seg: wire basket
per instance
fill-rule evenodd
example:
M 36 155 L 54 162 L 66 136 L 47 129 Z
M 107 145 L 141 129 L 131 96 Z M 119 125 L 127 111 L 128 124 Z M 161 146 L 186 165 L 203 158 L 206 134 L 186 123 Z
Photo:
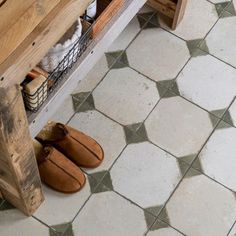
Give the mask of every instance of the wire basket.
M 83 31 L 82 35 L 74 44 L 67 54 L 54 70 L 50 73 L 48 77 L 45 81 L 41 81 L 41 85 L 34 91 L 30 93 L 25 89 L 24 84 L 22 92 L 26 108 L 33 112 L 37 112 L 51 93 L 57 87 L 60 82 L 77 61 L 81 56 L 88 46 L 91 41 L 92 37 L 93 29 L 93 25 L 83 19 Z M 87 20 L 87 15 L 86 18 Z M 85 28 L 84 26 L 85 23 Z

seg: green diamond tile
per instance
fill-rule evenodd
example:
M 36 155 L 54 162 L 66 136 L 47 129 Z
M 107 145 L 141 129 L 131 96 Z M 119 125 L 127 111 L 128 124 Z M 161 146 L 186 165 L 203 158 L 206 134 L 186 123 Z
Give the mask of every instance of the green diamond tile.
M 216 130 L 221 129 L 233 128 L 232 127 L 230 124 L 223 121 L 222 121 L 217 125 Z
M 66 236 L 74 236 L 73 227 L 72 229 L 72 224 L 70 223 L 65 223 L 61 224 L 52 226 L 51 227 L 49 231 L 50 236 L 60 236 L 58 235 L 63 236 L 61 235 Z M 52 228 L 54 229 L 51 229 Z
M 180 160 L 185 162 L 189 164 L 191 164 L 194 159 L 195 158 L 197 154 L 191 154 L 186 156 L 180 157 L 179 158 Z
M 157 216 L 160 212 L 164 206 L 162 205 L 158 206 L 155 206 L 147 208 L 144 210 L 152 214 L 153 215 Z
M 213 128 L 218 124 L 219 120 L 219 118 L 214 115 L 213 115 L 209 113 L 209 117 L 211 121 Z
M 148 212 L 144 210 L 144 214 L 147 227 L 148 228 L 154 223 L 155 219 L 155 217 L 151 214 Z
M 215 4 L 215 6 L 218 16 L 221 16 L 221 14 L 225 8 L 226 8 L 229 3 L 230 2 L 221 2 L 223 3 L 219 3 Z
M 203 51 L 201 54 L 204 55 L 208 54 L 209 52 L 209 48 L 208 48 L 206 40 L 202 40 L 199 45 L 199 49 Z M 204 53 L 205 51 L 205 54 Z
M 204 39 L 197 39 L 195 40 L 191 40 L 187 41 L 187 46 L 189 50 L 191 56 L 194 57 L 205 55 L 206 55 L 206 52 L 208 52 L 208 47 L 207 49 L 206 43 Z M 201 45 L 205 45 L 205 51 L 200 50 L 199 47 Z
M 95 108 L 95 106 L 93 96 L 94 95 L 90 94 L 83 103 L 79 106 L 78 107 L 76 111 L 79 112 L 85 112 L 90 110 L 94 110 Z
M 123 51 L 123 52 L 119 58 L 117 60 L 112 66 L 111 68 L 114 69 L 118 69 L 126 67 L 129 65 L 127 56 L 125 51 Z
M 126 143 L 129 144 L 134 143 L 138 143 L 143 142 L 148 140 L 147 135 L 145 128 L 145 126 L 140 123 L 136 123 L 138 124 L 127 125 L 129 126 L 124 126 L 124 130 L 126 138 Z
M 225 11 L 229 12 L 229 13 L 233 15 L 231 16 L 235 16 L 236 14 L 236 12 L 235 7 L 233 2 L 230 3 L 226 6 Z
M 168 228 L 169 226 L 169 225 L 162 221 L 158 220 L 157 220 L 150 229 L 152 231 L 153 231 L 163 228 Z
M 202 175 L 202 173 L 192 168 L 191 168 L 184 177 L 185 178 L 190 178 L 195 176 Z
M 226 111 L 223 117 L 223 120 L 232 126 L 234 126 L 232 118 L 229 111 Z
M 192 167 L 203 173 L 203 170 L 200 159 L 199 158 L 198 156 L 195 161 L 193 163 Z
M 82 93 L 72 94 L 72 99 L 73 103 L 74 111 L 77 111 L 81 104 L 86 100 L 90 93 L 91 92 L 80 92 Z
M 170 223 L 170 222 L 169 218 L 168 213 L 165 207 L 164 207 L 160 213 L 158 217 L 159 218 L 168 224 Z
M 181 171 L 182 177 L 183 177 L 189 168 L 189 165 L 179 159 L 178 158 L 178 163 L 180 171 Z

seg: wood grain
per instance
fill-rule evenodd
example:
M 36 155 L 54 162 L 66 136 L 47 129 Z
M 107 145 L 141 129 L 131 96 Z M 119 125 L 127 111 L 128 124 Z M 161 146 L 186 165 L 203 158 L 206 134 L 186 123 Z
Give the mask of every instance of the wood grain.
M 0 14 L 1 18 L 0 23 L 0 36 L 6 32 L 25 12 L 35 1 L 35 0 L 4 0 L 0 1 Z
M 1 65 L 0 63 L 0 80 L 0 86 L 5 87 L 17 83 L 21 83 L 28 72 L 35 67 L 47 52 L 62 36 L 78 17 L 84 13 L 86 9 L 90 2 L 90 0 L 61 0 L 59 4 L 45 17 L 31 33 Z
M 148 0 L 148 5 L 160 12 L 166 16 L 168 16 L 168 17 L 173 19 L 175 14 L 176 6 L 176 5 L 173 1 L 167 0 Z
M 107 24 L 116 13 L 121 8 L 124 3 L 124 0 L 100 0 L 100 1 L 98 0 L 98 5 L 100 5 L 100 10 L 98 6 L 98 12 L 101 13 L 96 20 L 96 21 L 93 27 L 93 35 L 95 38 Z
M 11 26 L 7 28 L 9 29 L 2 34 L 1 33 L 0 40 L 0 52 L 1 50 L 0 59 L 0 64 L 6 60 L 6 58 L 10 56 L 11 54 L 34 29 L 48 14 L 59 2 L 59 0 L 45 0 L 41 1 L 37 0 L 18 18 L 17 18 L 13 15 L 12 15 L 15 11 L 11 12 L 11 15 L 12 19 L 16 19 L 18 20 Z M 13 3 L 12 2 L 10 6 L 12 6 Z M 2 31 L 0 27 L 0 32 Z M 5 30 L 4 28 L 3 31 Z
M 21 94 L 20 86 L 13 86 L 10 88 L 0 88 L 0 148 L 1 152 L 0 167 L 0 190 L 4 198 L 27 215 L 32 215 L 42 202 L 43 200 L 43 196 L 41 187 L 41 183 L 39 175 L 31 138 L 28 127 L 28 123 Z
M 186 8 L 187 2 L 187 0 L 178 0 L 177 6 L 176 9 L 175 14 L 172 25 L 172 29 L 175 30 L 177 26 L 181 21 L 183 19 Z

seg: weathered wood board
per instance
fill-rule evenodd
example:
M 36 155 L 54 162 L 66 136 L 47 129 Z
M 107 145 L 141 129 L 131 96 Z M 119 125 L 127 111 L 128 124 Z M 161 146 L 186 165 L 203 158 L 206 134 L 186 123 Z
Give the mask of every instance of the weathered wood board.
M 27 215 L 32 215 L 42 202 L 44 198 L 42 192 L 41 183 L 38 170 L 31 137 L 29 132 L 27 119 L 20 89 L 20 86 L 13 86 L 10 88 L 0 88 L 0 191 L 5 199 L 25 213 Z

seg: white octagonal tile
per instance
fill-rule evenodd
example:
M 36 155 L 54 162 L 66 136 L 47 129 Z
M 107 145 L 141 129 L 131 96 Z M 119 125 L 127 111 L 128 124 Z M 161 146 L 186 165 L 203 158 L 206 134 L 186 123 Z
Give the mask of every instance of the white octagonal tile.
M 236 67 L 236 46 L 235 48 L 236 40 L 236 17 L 227 17 L 225 18 L 221 18 L 209 34 L 206 39 L 207 45 L 210 52 L 212 54 L 226 62 Z
M 69 125 L 89 135 L 93 138 L 103 147 L 104 153 L 104 159 L 101 165 L 95 169 L 86 169 L 87 173 L 97 172 L 103 170 L 108 170 L 113 163 L 116 159 L 126 144 L 124 131 L 122 126 L 109 119 L 97 111 L 86 111 L 88 112 L 78 113 L 73 117 L 69 123 Z
M 182 38 L 186 40 L 191 40 L 203 38 L 205 37 L 215 23 L 217 21 L 218 17 L 216 10 L 215 5 L 206 0 L 188 0 L 186 9 L 183 20 L 180 23 L 177 27 L 173 32 L 173 33 Z M 169 29 L 161 19 L 160 21 L 161 25 L 163 26 L 167 29 Z
M 145 124 L 148 136 L 151 141 L 178 157 L 181 157 L 197 153 L 207 139 L 213 129 L 208 113 L 187 101 L 180 97 L 170 97 L 172 98 L 163 99 L 160 101 L 146 121 Z
M 77 88 L 72 92 L 74 93 L 85 92 L 89 92 L 93 90 L 97 85 L 103 77 L 104 77 L 108 70 L 109 69 L 108 66 L 107 60 L 105 55 L 103 55 L 95 65 L 83 79 L 79 81 Z
M 125 196 L 139 205 L 144 208 L 163 205 L 170 195 L 181 178 L 181 173 L 176 159 L 162 150 L 147 142 L 144 143 L 128 145 L 117 161 L 110 172 L 113 186 L 116 191 Z
M 176 228 L 185 234 L 191 236 L 226 236 L 234 222 L 236 217 L 236 202 L 234 194 L 232 192 L 211 180 L 203 175 L 198 175 L 190 178 L 185 178 L 167 204 L 166 209 L 168 215 L 169 223 Z
M 142 31 L 127 50 L 128 59 L 130 66 L 152 79 L 156 81 L 172 79 L 176 77 L 179 72 L 190 57 L 188 49 L 186 43 L 182 40 L 176 37 L 171 34 L 160 28 L 154 28 L 148 29 Z
M 199 156 L 200 162 L 201 162 L 201 166 L 204 172 L 205 173 L 214 179 L 235 191 L 236 191 L 236 171 L 235 173 L 236 167 L 236 144 L 235 146 L 236 138 L 236 128 L 232 127 L 233 128 L 222 129 L 216 130 L 210 138 L 206 145 L 201 152 Z
M 74 112 L 73 104 L 71 95 L 70 97 L 69 95 L 63 102 L 59 108 L 57 110 L 52 116 L 50 119 L 53 120 L 57 122 L 63 123 L 67 123 L 69 119 L 73 116 Z
M 112 44 L 107 51 L 112 52 L 121 50 L 125 50 L 126 48 L 136 35 L 137 35 L 141 28 L 140 29 L 140 25 L 137 16 L 135 16 L 130 22 L 127 26 L 118 37 Z
M 230 66 L 209 55 L 205 56 L 197 57 L 191 59 L 183 70 L 177 78 L 177 82 L 180 94 L 190 100 L 202 107 L 210 111 L 218 110 L 227 108 L 230 104 L 236 94 L 236 70 Z
M 12 210 L 6 210 L 0 211 L 0 235 L 3 236 L 30 236 L 34 235 L 41 236 L 49 236 L 49 228 L 39 222 L 33 218 L 31 217 L 27 217 L 20 212 L 21 211 L 14 209 L 10 209 Z
M 235 100 L 229 109 L 229 111 L 231 118 L 233 122 L 233 125 L 236 126 L 236 100 Z
M 76 215 L 87 199 L 90 195 L 90 189 L 88 181 L 88 179 L 85 185 L 82 190 L 76 193 L 72 194 L 65 194 L 58 192 L 55 191 L 43 185 L 43 189 L 45 198 L 45 200 L 40 207 L 36 212 L 34 215 L 37 218 L 48 225 L 56 225 L 69 222 L 73 220 L 73 219 Z
M 153 108 L 159 99 L 159 95 L 156 86 L 156 84 L 135 71 L 129 68 L 123 68 L 121 69 L 115 69 L 110 71 L 106 76 L 99 86 L 94 90 L 93 95 L 96 108 L 104 113 L 113 119 L 119 122 L 124 125 L 127 125 L 142 122 Z
M 147 228 L 143 210 L 134 205 L 113 192 L 105 192 L 103 193 L 95 194 L 91 197 L 73 223 L 73 230 L 75 235 L 90 236 L 128 236 L 143 236 Z

